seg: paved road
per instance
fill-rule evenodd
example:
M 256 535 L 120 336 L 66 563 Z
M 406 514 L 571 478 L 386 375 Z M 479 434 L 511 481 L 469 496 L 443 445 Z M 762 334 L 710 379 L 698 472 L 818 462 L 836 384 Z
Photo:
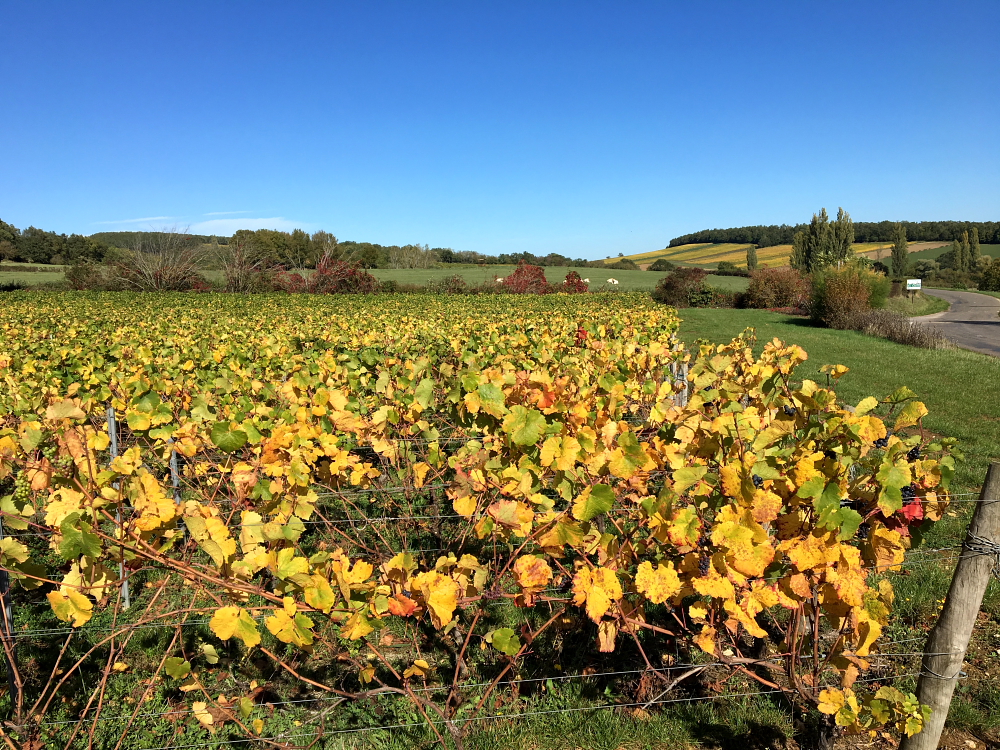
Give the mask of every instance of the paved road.
M 932 289 L 924 289 L 925 293 L 948 301 L 952 305 L 948 311 L 920 317 L 912 320 L 933 326 L 961 347 L 987 354 L 1000 357 L 1000 299 L 977 293 Z

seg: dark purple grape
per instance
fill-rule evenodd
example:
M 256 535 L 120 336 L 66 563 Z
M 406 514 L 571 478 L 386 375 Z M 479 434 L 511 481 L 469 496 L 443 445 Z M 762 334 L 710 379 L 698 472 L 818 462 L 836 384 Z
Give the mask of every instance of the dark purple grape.
M 763 487 L 764 483 L 764 479 L 761 477 L 755 474 L 752 478 L 753 483 L 755 487 L 759 488 Z
M 913 448 L 906 454 L 907 460 L 911 461 L 915 461 L 920 459 L 921 455 L 920 446 L 918 445 Z
M 797 413 L 797 409 L 788 405 L 784 405 L 783 408 L 784 413 L 789 416 L 793 416 Z
M 888 436 L 874 440 L 874 446 L 877 448 L 886 448 L 888 444 Z
M 863 541 L 868 539 L 870 532 L 871 528 L 868 523 L 862 523 L 859 527 L 857 533 L 859 539 Z
M 711 546 L 711 539 L 709 534 L 705 533 L 700 536 L 698 542 L 698 546 L 704 548 Z
M 710 558 L 706 555 L 701 555 L 699 562 L 699 574 L 702 576 L 707 576 L 709 572 L 710 568 Z

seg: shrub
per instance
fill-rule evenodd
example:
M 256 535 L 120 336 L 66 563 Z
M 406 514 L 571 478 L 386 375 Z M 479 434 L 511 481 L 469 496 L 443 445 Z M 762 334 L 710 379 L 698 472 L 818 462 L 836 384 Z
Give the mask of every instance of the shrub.
M 464 294 L 469 292 L 469 286 L 465 279 L 459 275 L 455 274 L 441 279 L 430 280 L 424 289 L 429 292 L 441 294 Z M 385 287 L 383 283 L 383 291 L 385 291 Z
M 929 285 L 948 288 L 961 289 L 968 289 L 976 286 L 976 278 L 968 273 L 948 268 L 942 268 L 941 270 L 931 273 L 926 279 Z
M 582 278 L 578 272 L 574 271 L 570 271 L 566 276 L 564 282 L 558 290 L 565 293 L 585 293 L 589 290 L 589 286 Z
M 856 329 L 868 335 L 884 338 L 897 343 L 928 349 L 950 348 L 951 344 L 940 331 L 914 321 L 903 314 L 881 309 L 869 309 L 857 315 L 855 322 Z
M 275 281 L 280 289 L 292 293 L 340 294 L 344 293 L 369 294 L 378 292 L 380 287 L 378 280 L 358 265 L 339 260 L 334 260 L 331 254 L 327 253 L 318 262 L 314 273 L 307 278 L 298 273 L 279 272 Z
M 513 272 L 502 280 L 500 284 L 504 291 L 517 294 L 545 294 L 552 291 L 552 287 L 547 280 L 542 267 L 529 264 L 521 261 Z
M 632 260 L 621 258 L 614 263 L 605 265 L 604 268 L 611 270 L 640 270 L 638 266 Z
M 813 276 L 813 291 L 810 310 L 814 319 L 831 328 L 860 330 L 860 316 L 874 307 L 884 306 L 891 284 L 885 276 L 849 263 L 838 269 L 828 269 Z
M 223 272 L 225 280 L 225 291 L 235 293 L 254 293 L 278 290 L 276 275 L 282 270 L 274 264 L 267 253 L 258 246 L 254 239 L 249 239 L 238 234 L 231 243 L 217 246 L 215 262 Z
M 104 289 L 107 285 L 101 266 L 88 262 L 72 264 L 65 272 L 65 280 L 73 290 L 91 290 Z
M 11 281 L 13 282 L 4 282 L 0 283 L 0 293 L 12 292 L 28 288 L 28 286 L 21 282 Z
M 986 291 L 1000 291 L 1000 259 L 995 259 L 984 269 L 979 286 L 980 289 Z
M 799 271 L 791 268 L 780 268 L 768 269 L 764 268 L 751 274 L 748 288 L 742 298 L 743 306 L 754 309 L 795 308 L 804 310 L 808 302 L 810 289 L 808 281 Z
M 648 268 L 649 271 L 664 272 L 672 271 L 676 266 L 675 264 L 665 259 L 661 258 L 653 262 Z
M 699 306 L 695 303 L 704 300 L 704 296 L 708 290 L 704 281 L 706 274 L 705 270 L 694 268 L 677 268 L 660 280 L 652 293 L 652 298 L 658 302 L 678 307 Z
M 729 261 L 722 261 L 718 263 L 716 270 L 712 272 L 714 275 L 723 276 L 727 276 L 750 277 L 750 272 L 746 269 L 741 268 Z
M 190 236 L 174 231 L 138 233 L 132 247 L 107 254 L 107 288 L 137 291 L 199 291 L 210 287 L 199 271 L 203 267 L 204 255 L 199 246 L 192 244 Z

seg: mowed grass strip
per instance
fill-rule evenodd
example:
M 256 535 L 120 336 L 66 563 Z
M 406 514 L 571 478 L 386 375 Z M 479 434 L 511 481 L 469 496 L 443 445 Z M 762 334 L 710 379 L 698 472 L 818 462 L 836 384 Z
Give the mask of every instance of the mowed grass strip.
M 716 343 L 728 341 L 748 327 L 756 328 L 759 347 L 774 337 L 804 347 L 810 358 L 797 372 L 825 385 L 825 376 L 818 372 L 823 364 L 843 364 L 851 369 L 837 384 L 837 391 L 848 403 L 855 404 L 868 395 L 885 396 L 904 385 L 912 389 L 930 410 L 923 422 L 925 428 L 937 435 L 955 436 L 966 459 L 958 465 L 957 480 L 964 488 L 977 488 L 981 485 L 989 462 L 1000 457 L 1000 359 L 962 350 L 922 350 L 848 331 L 837 331 L 815 327 L 806 319 L 764 311 L 687 309 L 679 311 L 683 322 L 678 335 L 691 347 L 702 337 Z

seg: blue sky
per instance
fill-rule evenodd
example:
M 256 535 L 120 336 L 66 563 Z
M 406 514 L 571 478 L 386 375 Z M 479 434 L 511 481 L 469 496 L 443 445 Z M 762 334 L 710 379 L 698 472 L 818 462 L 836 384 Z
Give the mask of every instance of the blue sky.
M 2 116 L 0 120 L 0 218 L 17 225 L 80 233 L 171 226 L 224 235 L 242 227 L 325 229 L 342 238 L 390 244 L 415 242 L 490 253 L 528 250 L 592 258 L 657 249 L 677 235 L 703 228 L 806 221 L 818 208 L 844 206 L 856 220 L 1000 219 L 1000 59 L 1000 2 L 588 2 L 142 3 L 0 2 Z

